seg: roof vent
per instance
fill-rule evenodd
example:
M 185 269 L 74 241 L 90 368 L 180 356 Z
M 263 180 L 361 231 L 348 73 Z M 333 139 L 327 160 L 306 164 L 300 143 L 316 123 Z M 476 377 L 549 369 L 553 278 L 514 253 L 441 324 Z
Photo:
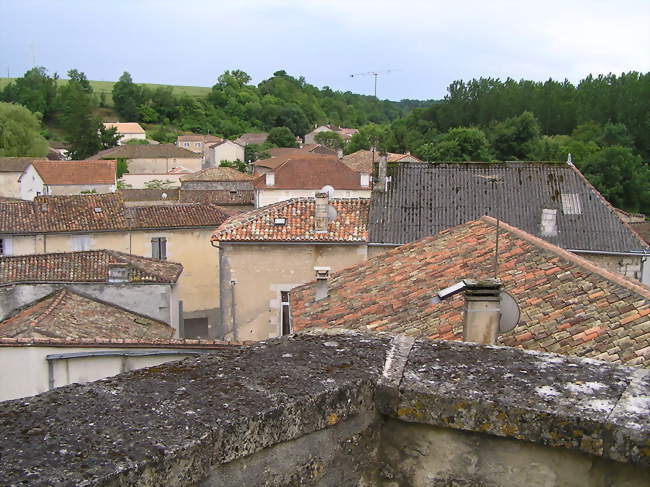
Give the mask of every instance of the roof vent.
M 100 207 L 95 207 L 94 210 L 95 213 L 102 213 L 102 208 Z
M 276 217 L 273 222 L 274 226 L 282 226 L 286 225 L 287 219 L 283 217 Z
M 543 209 L 542 212 L 540 228 L 541 235 L 545 237 L 552 237 L 558 235 L 557 222 L 557 209 Z

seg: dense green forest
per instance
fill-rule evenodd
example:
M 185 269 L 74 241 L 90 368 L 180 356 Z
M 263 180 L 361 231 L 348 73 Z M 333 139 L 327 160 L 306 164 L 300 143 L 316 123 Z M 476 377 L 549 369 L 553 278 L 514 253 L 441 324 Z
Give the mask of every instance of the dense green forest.
M 550 80 L 543 82 L 504 80 L 488 78 L 452 82 L 443 100 L 432 101 L 403 100 L 398 102 L 313 86 L 280 70 L 255 86 L 247 73 L 237 70 L 223 72 L 206 97 L 175 93 L 171 87 L 139 85 L 125 72 L 112 87 L 112 107 L 103 93 L 97 96 L 83 73 L 71 70 L 66 85 L 58 85 L 56 76 L 50 76 L 44 68 L 34 68 L 9 84 L 0 93 L 0 100 L 21 104 L 42 118 L 47 129 L 41 134 L 48 138 L 60 132 L 76 157 L 84 157 L 113 143 L 113 134 L 101 132 L 97 115 L 102 109 L 115 110 L 121 121 L 139 121 L 144 125 L 150 138 L 163 142 L 173 141 L 180 132 L 208 133 L 233 138 L 245 132 L 264 130 L 284 135 L 273 139 L 279 144 L 292 144 L 290 134 L 302 136 L 316 124 L 328 123 L 361 129 L 344 148 L 347 153 L 373 146 L 392 152 L 410 152 L 427 161 L 472 161 L 527 160 L 565 161 L 570 153 L 575 164 L 613 204 L 627 210 L 650 213 L 650 108 L 650 74 L 633 72 L 614 75 L 589 76 L 575 84 Z M 266 147 L 249 150 L 246 156 L 253 158 Z

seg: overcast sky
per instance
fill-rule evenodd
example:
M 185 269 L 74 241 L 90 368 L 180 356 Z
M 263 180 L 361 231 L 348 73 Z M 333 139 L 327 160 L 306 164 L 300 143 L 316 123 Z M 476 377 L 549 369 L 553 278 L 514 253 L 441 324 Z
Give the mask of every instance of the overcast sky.
M 379 76 L 378 95 L 382 98 L 441 98 L 452 80 L 486 76 L 538 80 L 567 78 L 574 83 L 590 73 L 650 71 L 650 0 L 484 0 L 480 1 L 392 0 L 111 0 L 0 0 L 0 76 L 19 76 L 36 63 L 61 74 L 74 67 L 85 72 L 89 79 L 115 81 L 123 71 L 129 71 L 136 82 L 211 86 L 225 69 L 243 69 L 258 83 L 280 68 L 313 84 L 372 95 L 373 76 L 349 76 L 353 73 L 392 70 Z

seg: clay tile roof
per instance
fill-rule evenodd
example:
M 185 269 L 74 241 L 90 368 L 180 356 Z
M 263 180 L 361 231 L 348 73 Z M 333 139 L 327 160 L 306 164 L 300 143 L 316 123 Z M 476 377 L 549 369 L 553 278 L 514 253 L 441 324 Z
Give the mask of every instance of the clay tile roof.
M 234 141 L 241 145 L 256 144 L 262 144 L 267 141 L 268 136 L 268 132 L 260 132 L 258 133 L 247 133 L 243 134 Z
M 629 222 L 628 224 L 635 232 L 641 236 L 646 243 L 650 244 L 650 221 L 645 221 L 641 222 Z
M 373 192 L 369 229 L 371 242 L 401 244 L 421 239 L 453 226 L 479 218 L 483 215 L 497 216 L 510 224 L 566 249 L 592 251 L 640 251 L 648 248 L 647 244 L 618 217 L 613 208 L 574 166 L 563 163 L 521 162 L 491 163 L 411 163 L 389 165 L 390 181 L 387 192 Z M 542 214 L 549 214 L 556 219 L 556 232 L 542 234 Z
M 211 203 L 229 206 L 236 205 L 238 206 L 253 205 L 254 201 L 254 191 L 252 190 L 181 190 L 180 195 L 180 202 L 192 202 Z M 223 210 L 230 213 L 230 208 Z
M 254 188 L 259 189 L 322 189 L 325 185 L 329 185 L 335 189 L 348 189 L 369 190 L 369 188 L 361 186 L 359 174 L 349 168 L 334 156 L 324 155 L 311 155 L 307 157 L 291 159 L 275 169 L 275 184 L 271 186 L 266 186 L 266 178 L 263 174 L 254 181 Z
M 373 164 L 379 160 L 380 154 L 381 153 L 363 149 L 347 155 L 342 158 L 341 161 L 354 171 L 372 174 L 373 172 Z M 419 159 L 411 154 L 387 153 L 387 162 L 392 163 L 403 161 L 406 162 L 423 162 Z
M 499 276 L 505 288 L 518 302 L 522 313 L 519 325 L 499 337 L 499 344 L 535 350 L 601 359 L 632 365 L 650 365 L 650 289 L 597 266 L 586 260 L 512 226 L 501 223 L 499 262 Z M 314 327 L 337 327 L 401 333 L 434 339 L 460 340 L 462 336 L 463 297 L 459 295 L 437 304 L 431 303 L 435 293 L 466 278 L 482 279 L 493 276 L 495 220 L 488 216 L 444 231 L 436 235 L 390 250 L 356 266 L 334 273 L 329 280 L 329 297 L 314 302 L 314 284 L 310 283 L 294 289 L 291 294 L 291 311 L 294 328 Z
M 259 166 L 274 169 L 291 159 L 295 159 L 296 158 L 301 159 L 313 157 L 320 157 L 320 154 L 310 152 L 303 149 L 293 148 L 272 148 L 265 151 L 272 157 L 261 159 L 253 162 L 253 166 Z
M 0 172 L 18 172 L 22 173 L 34 160 L 34 158 L 24 157 L 0 157 Z
M 63 196 L 37 196 L 34 201 L 0 201 L 0 234 L 28 234 L 50 232 L 83 232 L 106 231 L 124 231 L 130 229 L 161 228 L 212 227 L 217 226 L 227 219 L 228 215 L 218 205 L 197 203 L 191 204 L 175 204 L 158 207 L 126 207 L 120 193 Z
M 205 143 L 209 143 L 220 142 L 224 140 L 219 137 L 212 135 L 188 134 L 178 135 L 177 141 L 183 143 L 181 142 L 200 141 Z
M 98 184 L 111 185 L 116 185 L 116 160 L 59 161 L 39 160 L 32 162 L 32 164 L 45 184 L 50 185 L 94 185 Z
M 209 181 L 213 182 L 232 181 L 250 181 L 254 179 L 254 176 L 239 171 L 233 168 L 227 167 L 216 167 L 212 168 L 208 168 L 188 175 L 181 176 L 180 181 Z
M 174 144 L 126 144 L 102 151 L 88 158 L 88 160 L 105 159 L 109 158 L 113 159 L 122 158 L 131 159 L 154 158 L 176 158 L 180 159 L 187 158 L 202 158 L 202 153 L 196 153 L 184 148 L 178 147 Z
M 104 127 L 108 129 L 116 127 L 119 134 L 145 134 L 145 130 L 138 124 L 140 123 L 132 122 L 121 123 L 119 122 L 115 123 L 111 122 L 105 122 Z
M 328 202 L 336 211 L 336 218 L 329 224 L 327 232 L 320 233 L 315 231 L 315 207 L 314 198 L 297 198 L 265 206 L 252 211 L 234 216 L 222 224 L 215 232 L 212 237 L 213 241 L 235 242 L 240 241 L 316 241 L 339 242 L 367 242 L 367 220 L 369 199 L 333 199 Z M 276 225 L 276 218 L 287 219 L 283 225 Z
M 11 338 L 108 339 L 169 339 L 173 337 L 174 329 L 164 323 L 67 289 L 63 289 L 54 292 L 24 308 L 0 323 L 0 337 Z
M 183 269 L 181 264 L 172 262 L 153 259 L 110 250 L 83 251 L 0 257 L 0 286 L 17 283 L 54 282 L 61 283 L 84 282 L 107 282 L 108 276 L 109 263 L 119 263 L 128 265 L 128 281 L 135 283 L 150 282 L 161 283 L 173 283 L 177 281 Z

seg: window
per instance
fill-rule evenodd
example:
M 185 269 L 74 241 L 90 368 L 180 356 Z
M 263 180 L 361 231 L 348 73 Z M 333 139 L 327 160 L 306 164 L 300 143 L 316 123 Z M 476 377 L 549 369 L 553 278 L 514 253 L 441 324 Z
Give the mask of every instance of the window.
M 289 291 L 281 291 L 281 335 L 287 335 L 292 333 L 291 326 L 290 316 Z
M 91 240 L 90 235 L 76 235 L 71 237 L 70 246 L 73 251 L 86 251 L 91 249 Z
M 162 260 L 166 260 L 166 237 L 157 237 L 151 239 L 152 253 L 152 258 Z
M 6 255 L 4 247 L 5 247 L 4 243 L 4 239 L 0 239 L 0 255 Z
M 191 338 L 193 339 L 202 338 L 206 339 L 209 338 L 208 329 L 208 318 L 184 318 L 184 336 L 181 338 Z
M 201 147 L 201 143 L 200 142 L 196 142 L 195 145 L 196 148 L 200 148 Z
M 184 147 L 188 148 L 189 146 L 189 142 L 183 142 L 183 147 Z
M 10 238 L 4 238 L 0 239 L 0 256 L 9 256 L 13 255 L 12 246 L 12 239 Z

